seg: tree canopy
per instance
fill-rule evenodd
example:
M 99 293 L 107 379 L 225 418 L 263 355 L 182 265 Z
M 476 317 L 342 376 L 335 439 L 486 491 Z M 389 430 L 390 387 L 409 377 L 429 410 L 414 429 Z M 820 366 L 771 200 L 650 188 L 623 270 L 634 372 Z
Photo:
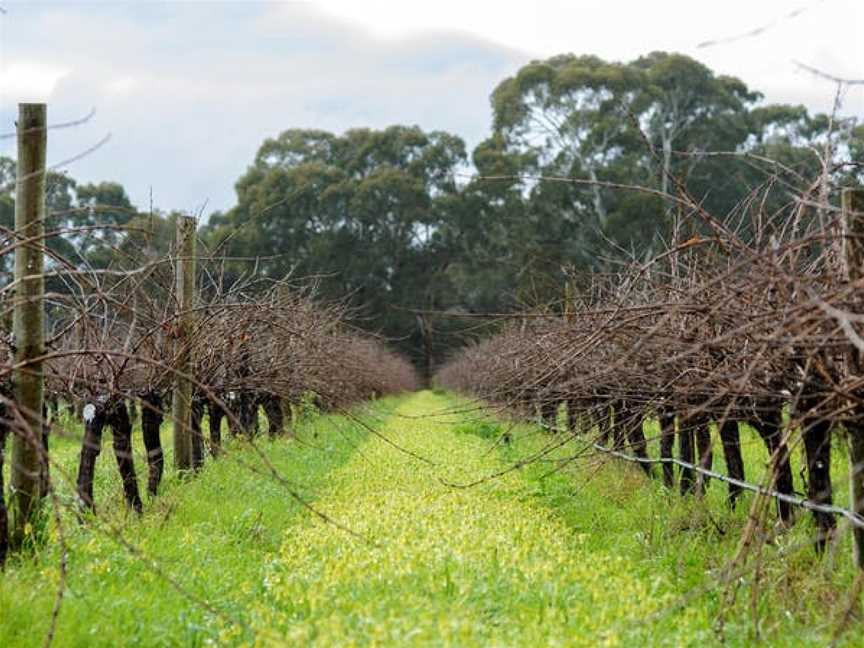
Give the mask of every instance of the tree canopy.
M 764 212 L 783 218 L 790 187 L 816 175 L 822 165 L 816 150 L 831 144 L 838 183 L 862 183 L 864 127 L 855 120 L 809 114 L 803 106 L 765 104 L 761 94 L 735 78 L 719 75 L 691 57 L 655 51 L 630 62 L 609 62 L 595 56 L 561 55 L 529 63 L 499 83 L 491 95 L 490 135 L 470 152 L 458 135 L 398 124 L 382 130 L 361 128 L 338 134 L 312 129 L 289 129 L 263 142 L 247 170 L 236 182 L 236 205 L 211 215 L 200 232 L 210 250 L 225 254 L 228 281 L 254 270 L 273 277 L 314 277 L 324 298 L 349 300 L 359 326 L 384 334 L 428 368 L 462 340 L 455 332 L 473 330 L 475 322 L 436 314 L 496 313 L 526 304 L 554 304 L 561 296 L 562 269 L 614 272 L 617 262 L 657 254 L 675 236 L 688 236 L 686 217 L 673 208 L 675 193 L 686 189 L 717 217 L 732 214 L 761 186 Z M 52 250 L 75 263 L 96 268 L 133 264 L 171 245 L 173 214 L 139 214 L 119 183 L 80 184 L 66 175 L 50 172 L 48 180 L 48 228 L 61 233 L 48 243 Z M 0 157 L 0 227 L 13 227 L 15 164 Z

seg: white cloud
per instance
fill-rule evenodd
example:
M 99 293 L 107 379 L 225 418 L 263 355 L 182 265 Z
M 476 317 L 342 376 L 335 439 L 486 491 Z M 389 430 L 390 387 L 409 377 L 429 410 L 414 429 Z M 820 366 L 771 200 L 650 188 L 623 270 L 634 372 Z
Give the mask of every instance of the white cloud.
M 654 50 L 680 51 L 695 57 L 719 72 L 740 77 L 755 89 L 770 90 L 767 100 L 779 102 L 799 101 L 818 111 L 831 109 L 834 90 L 823 82 L 802 76 L 792 60 L 799 60 L 845 78 L 864 78 L 864 42 L 859 33 L 864 21 L 864 3 L 859 0 L 814 0 L 792 3 L 787 0 L 726 0 L 721 3 L 707 3 L 688 0 L 661 0 L 639 3 L 628 0 L 536 0 L 530 3 L 501 0 L 437 0 L 433 2 L 394 2 L 390 0 L 317 0 L 313 3 L 331 15 L 361 26 L 373 34 L 391 39 L 406 39 L 431 30 L 456 30 L 523 51 L 534 57 L 545 57 L 564 52 L 591 53 L 612 60 L 629 60 Z M 847 98 L 847 114 L 864 114 L 864 92 L 858 87 Z M 765 28 L 758 36 L 741 38 L 703 48 L 697 46 L 704 41 L 740 36 L 757 28 Z M 789 14 L 802 8 L 800 15 Z
M 364 28 L 370 33 L 380 38 L 401 39 L 420 33 L 432 31 L 454 31 L 466 33 L 512 47 L 538 52 L 542 52 L 543 32 L 549 35 L 549 28 L 555 29 L 544 17 L 553 18 L 547 13 L 553 3 L 529 3 L 452 0 L 437 0 L 433 2 L 394 2 L 390 0 L 364 0 L 360 2 L 348 0 L 317 0 L 314 4 L 328 14 Z
M 234 182 L 243 173 L 263 139 L 290 127 L 315 127 L 339 132 L 352 127 L 381 127 L 400 122 L 456 132 L 473 145 L 488 134 L 491 119 L 488 97 L 496 85 L 530 59 L 567 51 L 596 54 L 608 59 L 628 60 L 657 48 L 690 53 L 721 73 L 737 75 L 771 101 L 804 103 L 813 109 L 830 109 L 834 88 L 794 68 L 792 58 L 847 76 L 863 76 L 864 40 L 854 37 L 864 10 L 858 0 L 828 0 L 795 20 L 782 21 L 760 37 L 705 49 L 695 47 L 702 40 L 736 34 L 766 23 L 790 10 L 786 0 L 728 0 L 723 5 L 666 0 L 639 4 L 628 0 L 504 2 L 441 0 L 432 3 L 322 0 L 317 3 L 36 3 L 7 1 L 0 26 L 0 133 L 12 130 L 15 101 L 48 99 L 52 122 L 73 119 L 97 106 L 97 116 L 83 127 L 56 132 L 48 143 L 51 160 L 67 159 L 112 132 L 109 144 L 75 164 L 69 172 L 80 180 L 117 180 L 125 185 L 136 204 L 147 205 L 151 185 L 157 207 L 193 210 L 207 198 L 212 209 L 231 206 Z M 864 92 L 859 88 L 847 96 L 846 111 L 864 114 Z M 0 154 L 9 153 L 12 142 L 0 139 Z
M 128 95 L 136 89 L 137 83 L 135 79 L 131 77 L 121 77 L 111 81 L 105 86 L 108 93 L 116 95 Z
M 0 104 L 7 102 L 42 102 L 48 99 L 59 81 L 70 73 L 70 69 L 56 64 L 48 64 L 25 60 L 17 61 L 0 61 Z

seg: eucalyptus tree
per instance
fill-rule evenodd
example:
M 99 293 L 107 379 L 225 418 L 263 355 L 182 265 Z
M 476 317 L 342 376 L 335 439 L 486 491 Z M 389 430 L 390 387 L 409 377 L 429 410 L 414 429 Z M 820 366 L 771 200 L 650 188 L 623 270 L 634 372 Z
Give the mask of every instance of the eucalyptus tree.
M 115 182 L 79 183 L 65 172 L 49 171 L 46 177 L 46 232 L 49 236 L 46 242 L 48 249 L 55 255 L 74 265 L 105 267 L 116 259 L 114 248 L 126 237 L 122 227 L 137 214 L 123 186 Z M 13 229 L 16 174 L 15 161 L 10 158 L 0 156 L 0 227 Z M 3 271 L 8 269 L 5 258 L 1 262 Z M 48 264 L 49 269 L 55 262 L 49 255 Z
M 446 132 L 425 132 L 417 127 L 394 126 L 383 130 L 357 129 L 338 135 L 318 130 L 288 130 L 262 144 L 251 166 L 236 184 L 237 205 L 228 212 L 211 216 L 207 236 L 214 249 L 223 249 L 230 257 L 256 257 L 258 270 L 273 275 L 319 276 L 322 294 L 333 299 L 348 297 L 366 326 L 402 340 L 411 351 L 424 345 L 414 314 L 400 307 L 446 306 L 438 297 L 447 292 L 446 281 L 441 283 L 446 257 L 441 254 L 442 219 L 452 212 L 442 206 L 459 194 L 455 173 L 467 160 L 463 140 Z M 243 273 L 243 265 L 237 263 L 233 271 Z
M 628 63 L 611 63 L 594 56 L 561 55 L 528 64 L 497 86 L 492 96 L 494 137 L 500 141 L 500 154 L 512 157 L 529 216 L 537 221 L 537 232 L 529 240 L 558 240 L 558 245 L 546 247 L 552 265 L 567 261 L 580 268 L 607 268 L 616 257 L 649 255 L 658 251 L 658 241 L 685 235 L 679 231 L 684 215 L 672 207 L 682 187 L 718 218 L 730 214 L 760 186 L 773 183 L 767 205 L 781 211 L 789 189 L 776 179 L 791 170 L 806 178 L 818 162 L 812 147 L 828 136 L 829 124 L 835 124 L 838 152 L 853 151 L 855 121 L 834 122 L 821 115 L 810 116 L 803 107 L 762 105 L 762 96 L 737 78 L 719 75 L 692 58 L 676 53 L 654 52 Z M 621 190 L 621 186 L 641 187 L 649 191 Z M 765 158 L 777 156 L 779 164 L 766 164 Z
M 606 226 L 613 197 L 597 183 L 606 176 L 607 170 L 634 146 L 635 140 L 627 119 L 639 97 L 640 79 L 636 70 L 619 63 L 608 63 L 595 56 L 578 56 L 568 54 L 529 64 L 501 83 L 492 94 L 493 131 L 502 137 L 508 150 L 518 155 L 523 162 L 522 172 L 536 175 L 584 178 L 592 183 L 573 192 L 573 215 L 584 219 L 586 210 L 601 229 Z M 534 181 L 527 180 L 526 188 L 534 187 Z
M 711 151 L 733 151 L 745 142 L 750 134 L 748 111 L 763 95 L 750 91 L 742 81 L 733 77 L 716 75 L 706 66 L 683 54 L 655 52 L 634 61 L 631 66 L 643 72 L 639 106 L 639 122 L 654 149 L 659 151 L 659 176 L 661 193 L 668 194 L 672 172 L 683 171 L 682 176 L 698 162 L 700 153 Z M 676 152 L 687 154 L 676 158 L 672 154 Z M 677 170 L 673 165 L 676 161 L 680 164 Z

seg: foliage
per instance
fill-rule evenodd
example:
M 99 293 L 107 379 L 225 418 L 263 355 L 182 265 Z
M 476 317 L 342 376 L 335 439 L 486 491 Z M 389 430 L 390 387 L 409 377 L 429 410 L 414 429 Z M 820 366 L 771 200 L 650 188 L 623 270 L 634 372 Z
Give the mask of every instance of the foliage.
M 208 238 L 215 250 L 224 248 L 231 256 L 260 257 L 259 268 L 272 276 L 319 275 L 323 295 L 338 299 L 348 296 L 369 328 L 380 329 L 394 338 L 413 332 L 412 347 L 422 347 L 412 313 L 394 310 L 390 306 L 438 308 L 437 298 L 446 293 L 435 285 L 447 260 L 438 253 L 438 231 L 446 211 L 440 207 L 457 192 L 452 170 L 465 160 L 464 144 L 459 138 L 442 132 L 425 133 L 416 127 L 395 126 L 381 131 L 356 129 L 339 136 L 315 130 L 289 130 L 263 143 L 252 165 L 237 183 L 238 205 L 226 214 L 215 214 L 210 220 Z
M 80 184 L 66 174 L 49 170 L 46 176 L 46 229 L 48 250 L 55 256 L 48 263 L 58 263 L 61 258 L 75 265 L 104 267 L 110 263 L 113 256 L 111 247 L 123 239 L 122 229 L 134 216 L 136 212 L 122 186 L 114 182 L 101 182 L 97 184 Z M 14 199 L 16 168 L 14 160 L 0 156 L 0 227 L 14 229 Z M 11 259 L 11 255 L 2 256 L 3 263 Z M 12 267 L 0 267 L 8 272 Z
M 857 120 L 809 114 L 803 106 L 764 104 L 761 94 L 738 79 L 717 74 L 698 61 L 678 53 L 653 52 L 628 62 L 615 62 L 588 55 L 563 54 L 531 62 L 497 85 L 491 95 L 491 135 L 469 152 L 458 135 L 398 124 L 381 130 L 358 128 L 339 135 L 316 129 L 289 129 L 263 142 L 247 171 L 236 181 L 237 205 L 211 215 L 201 233 L 212 251 L 234 257 L 225 270 L 225 282 L 240 281 L 254 267 L 272 277 L 314 276 L 326 298 L 349 301 L 359 326 L 385 335 L 424 368 L 427 378 L 450 350 L 474 335 L 473 328 L 449 314 L 506 312 L 521 305 L 558 307 L 564 270 L 614 272 L 623 261 L 644 260 L 661 251 L 674 235 L 683 241 L 706 229 L 672 202 L 683 189 L 714 215 L 733 215 L 761 189 L 762 209 L 781 226 L 790 209 L 788 195 L 821 168 L 813 147 L 833 146 L 834 178 L 845 185 L 862 181 L 862 127 Z M 139 214 L 117 183 L 80 184 L 66 175 L 50 172 L 48 201 L 49 223 L 65 233 L 49 240 L 49 247 L 75 265 L 131 268 L 170 248 L 176 214 Z M 0 226 L 10 227 L 13 220 L 14 162 L 0 157 Z M 473 168 L 478 177 L 460 177 Z M 740 233 L 752 235 L 745 221 Z

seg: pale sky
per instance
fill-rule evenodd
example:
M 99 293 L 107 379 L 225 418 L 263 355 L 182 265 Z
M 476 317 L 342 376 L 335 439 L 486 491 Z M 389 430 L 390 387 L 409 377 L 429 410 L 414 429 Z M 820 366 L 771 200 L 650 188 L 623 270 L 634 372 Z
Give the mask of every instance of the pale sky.
M 147 208 L 151 187 L 155 207 L 194 212 L 206 203 L 205 213 L 233 205 L 233 186 L 265 138 L 291 127 L 313 127 L 339 132 L 352 127 L 382 127 L 398 123 L 450 131 L 465 138 L 470 148 L 488 135 L 491 119 L 488 96 L 497 84 L 530 60 L 566 52 L 626 61 L 655 50 L 679 51 L 701 60 L 718 73 L 735 75 L 765 94 L 766 102 L 802 103 L 815 111 L 831 110 L 835 87 L 795 67 L 793 59 L 843 78 L 864 78 L 864 0 L 728 0 L 724 2 L 595 0 L 513 2 L 459 1 L 321 0 L 317 2 L 76 2 L 0 1 L 0 120 L 0 134 L 12 132 L 18 101 L 48 101 L 50 122 L 65 122 L 97 110 L 86 125 L 50 133 L 49 163 L 57 163 L 82 153 L 110 133 L 110 142 L 64 168 L 79 181 L 116 180 L 124 185 L 137 206 Z M 864 87 L 858 85 L 844 96 L 843 113 L 864 117 Z M 0 139 L 0 154 L 14 155 L 14 139 Z M 736 39 L 731 38 L 764 27 L 759 35 Z M 697 47 L 708 40 L 722 41 L 711 47 Z

